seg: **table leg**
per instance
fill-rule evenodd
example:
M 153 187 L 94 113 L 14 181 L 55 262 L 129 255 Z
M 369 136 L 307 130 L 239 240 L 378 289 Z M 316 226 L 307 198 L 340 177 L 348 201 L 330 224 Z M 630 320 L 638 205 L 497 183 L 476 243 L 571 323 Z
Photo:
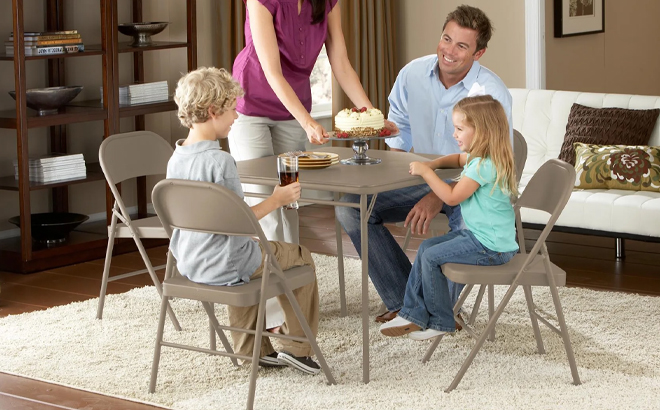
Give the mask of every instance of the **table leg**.
M 363 193 L 360 197 L 361 236 L 362 274 L 362 318 L 363 340 L 363 381 L 366 385 L 370 380 L 369 373 L 369 313 L 368 276 L 368 222 L 377 198 L 377 194 L 372 195 L 371 202 L 367 205 L 367 195 Z
M 362 283 L 361 282 L 362 290 L 362 319 L 363 341 L 363 383 L 368 383 L 370 379 L 369 372 L 369 315 L 368 276 L 368 228 L 367 223 L 369 216 L 367 213 L 367 195 L 364 194 L 360 196 L 361 237 Z
M 337 246 L 338 266 L 338 278 L 339 282 L 340 302 L 340 316 L 345 317 L 347 314 L 346 298 L 345 289 L 344 266 L 343 253 L 342 232 L 342 228 L 341 225 L 335 215 L 336 242 Z M 334 200 L 338 202 L 340 198 L 340 194 L 335 192 L 334 196 Z

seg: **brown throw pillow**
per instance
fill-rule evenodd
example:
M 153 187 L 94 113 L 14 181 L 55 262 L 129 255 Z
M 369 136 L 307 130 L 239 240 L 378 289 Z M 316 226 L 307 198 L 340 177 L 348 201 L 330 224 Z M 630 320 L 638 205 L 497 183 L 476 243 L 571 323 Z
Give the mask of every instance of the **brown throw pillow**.
M 569 114 L 564 141 L 558 158 L 575 166 L 575 152 L 574 143 L 579 142 L 588 144 L 607 145 L 646 145 L 649 140 L 659 113 L 660 109 L 636 110 L 617 108 L 593 108 L 574 103 Z
M 576 172 L 575 188 L 584 189 L 616 189 L 642 191 L 651 191 L 660 192 L 660 147 L 644 146 L 624 146 L 620 145 L 608 146 L 576 143 L 576 162 L 575 166 Z

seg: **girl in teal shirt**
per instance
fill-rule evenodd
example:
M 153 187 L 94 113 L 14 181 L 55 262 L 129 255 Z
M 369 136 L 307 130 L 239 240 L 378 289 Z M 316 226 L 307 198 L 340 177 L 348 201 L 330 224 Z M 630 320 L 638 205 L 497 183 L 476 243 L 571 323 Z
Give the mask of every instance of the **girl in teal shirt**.
M 444 156 L 428 162 L 411 162 L 409 173 L 422 176 L 437 196 L 450 206 L 460 205 L 466 229 L 447 233 L 424 241 L 420 246 L 407 283 L 403 304 L 396 318 L 380 327 L 380 332 L 387 336 L 399 336 L 407 334 L 414 340 L 423 340 L 456 331 L 448 281 L 440 267 L 446 263 L 458 263 L 476 265 L 500 265 L 508 262 L 518 251 L 518 245 L 515 239 L 515 217 L 510 198 L 518 196 L 515 177 L 514 162 L 506 114 L 501 104 L 489 95 L 465 98 L 456 104 L 453 111 L 454 137 L 463 153 Z M 464 167 L 458 183 L 450 185 L 446 183 L 435 174 L 434 169 Z M 456 284 L 455 291 L 460 293 L 464 285 Z

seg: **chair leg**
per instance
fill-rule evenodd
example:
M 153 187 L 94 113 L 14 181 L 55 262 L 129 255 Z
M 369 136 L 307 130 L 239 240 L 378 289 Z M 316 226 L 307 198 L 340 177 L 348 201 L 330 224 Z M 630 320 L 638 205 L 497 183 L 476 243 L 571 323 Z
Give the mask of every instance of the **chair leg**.
M 562 307 L 556 286 L 555 287 L 553 282 L 550 289 L 553 299 L 562 337 L 570 367 L 574 385 L 580 385 L 581 383 L 578 372 L 574 354 L 567 327 L 566 325 Z M 554 278 L 550 280 L 554 282 Z
M 162 297 L 157 333 L 157 337 L 155 346 L 149 389 L 149 393 L 154 393 L 156 384 L 160 357 L 161 352 L 163 335 L 165 318 L 166 314 L 166 310 L 168 305 L 167 301 L 168 297 Z
M 147 253 L 139 238 L 136 236 L 134 236 L 134 241 L 143 260 L 154 285 L 160 295 L 162 296 L 162 286 L 154 270 Z M 181 331 L 181 327 L 168 301 L 167 306 L 167 312 L 174 327 L 177 331 Z
M 411 229 L 411 225 L 409 225 L 406 231 L 406 233 L 402 247 L 403 251 L 405 252 L 408 247 L 412 234 Z
M 336 244 L 337 244 L 338 266 L 338 279 L 339 283 L 340 303 L 340 316 L 345 317 L 347 314 L 347 306 L 345 288 L 344 266 L 343 253 L 342 230 L 341 224 L 335 216 Z M 335 201 L 339 201 L 339 194 L 335 194 Z
M 472 311 L 468 320 L 468 324 L 471 326 L 474 326 L 478 312 L 480 306 L 483 298 L 484 293 L 486 289 L 486 285 L 481 284 L 479 289 L 478 292 Z
M 285 285 L 284 289 L 287 296 L 298 320 L 311 347 L 316 356 L 329 384 L 337 384 L 316 341 L 316 339 L 310 328 L 308 323 L 302 312 L 297 300 L 289 287 Z
M 266 301 L 265 294 L 265 279 L 262 279 L 262 284 L 256 324 L 256 332 L 253 347 L 253 351 L 249 384 L 249 388 L 247 406 L 247 410 L 252 410 L 254 406 L 254 398 L 256 390 L 256 382 L 258 375 L 259 362 L 262 336 L 265 325 L 265 305 Z M 268 257 L 265 262 L 268 263 Z
M 108 242 L 104 264 L 104 268 L 102 276 L 102 281 L 97 309 L 96 319 L 102 319 L 105 298 L 107 290 L 107 286 L 109 279 L 109 275 L 111 262 L 115 236 L 115 232 L 117 221 L 117 217 L 113 214 L 109 231 L 109 235 Z
M 554 276 L 552 274 L 548 274 L 548 283 L 555 307 L 558 322 L 559 322 L 561 333 L 567 356 L 573 379 L 573 384 L 577 385 L 581 384 L 573 351 L 566 323 Z M 547 247 L 544 242 L 542 246 L 543 261 L 546 272 L 551 273 L 552 269 L 549 258 Z
M 450 385 L 444 392 L 449 392 L 456 388 L 462 379 L 467 370 L 471 364 L 474 358 L 495 326 L 497 321 L 501 315 L 516 289 L 518 285 L 511 285 L 509 289 L 503 298 L 498 307 L 490 319 L 485 329 L 481 334 L 462 366 Z
M 544 354 L 545 351 L 535 311 L 536 311 L 533 299 L 532 290 L 530 285 L 523 286 L 525 294 L 528 309 L 537 345 L 537 350 L 539 354 Z
M 492 318 L 494 310 L 494 285 L 490 284 L 486 286 L 488 286 L 488 297 L 489 315 L 489 319 Z M 495 339 L 495 327 L 493 326 L 490 331 L 490 332 L 488 340 L 490 341 L 494 341 Z
M 215 331 L 212 320 L 209 317 L 209 340 L 210 350 L 217 350 L 217 344 Z M 214 304 L 212 303 L 210 304 L 211 308 L 211 311 L 215 312 L 214 311 Z
M 215 334 L 217 334 L 224 348 L 228 353 L 233 354 L 234 352 L 229 342 L 219 324 L 215 315 L 213 304 L 209 302 L 201 302 L 209 318 L 210 327 L 216 331 L 213 334 L 212 342 L 212 346 L 211 350 L 216 350 L 215 341 Z M 231 362 L 236 366 L 238 366 L 238 360 L 234 357 L 230 357 Z

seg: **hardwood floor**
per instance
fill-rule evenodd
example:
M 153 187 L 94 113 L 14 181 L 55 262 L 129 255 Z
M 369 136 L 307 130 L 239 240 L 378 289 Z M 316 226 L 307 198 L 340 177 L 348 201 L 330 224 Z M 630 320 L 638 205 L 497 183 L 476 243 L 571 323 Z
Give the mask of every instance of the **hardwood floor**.
M 626 259 L 618 262 L 614 256 L 614 239 L 553 232 L 549 240 L 548 247 L 553 261 L 568 272 L 568 286 L 660 296 L 660 243 L 626 241 Z M 98 297 L 103 267 L 103 259 L 27 275 L 0 272 L 0 317 L 34 311 L 68 303 Z M 155 407 L 0 373 L 0 408 L 4 410 L 15 409 L 33 409 L 37 410 L 68 409 L 103 410 L 109 409 L 151 410 Z M 300 241 L 313 252 L 336 255 L 333 207 L 311 204 L 300 209 Z M 124 273 L 143 268 L 143 263 L 138 253 L 115 256 L 112 263 L 112 275 Z M 147 274 L 110 282 L 107 293 L 121 293 L 136 287 L 151 284 Z M 155 266 L 165 264 L 166 247 L 162 246 L 147 250 Z M 344 233 L 343 244 L 345 256 L 357 257 L 357 253 L 348 237 Z M 410 258 L 414 258 L 419 243 L 425 238 L 414 236 L 406 252 Z M 390 229 L 402 244 L 405 230 L 391 225 Z M 525 235 L 531 241 L 539 232 L 528 230 Z

